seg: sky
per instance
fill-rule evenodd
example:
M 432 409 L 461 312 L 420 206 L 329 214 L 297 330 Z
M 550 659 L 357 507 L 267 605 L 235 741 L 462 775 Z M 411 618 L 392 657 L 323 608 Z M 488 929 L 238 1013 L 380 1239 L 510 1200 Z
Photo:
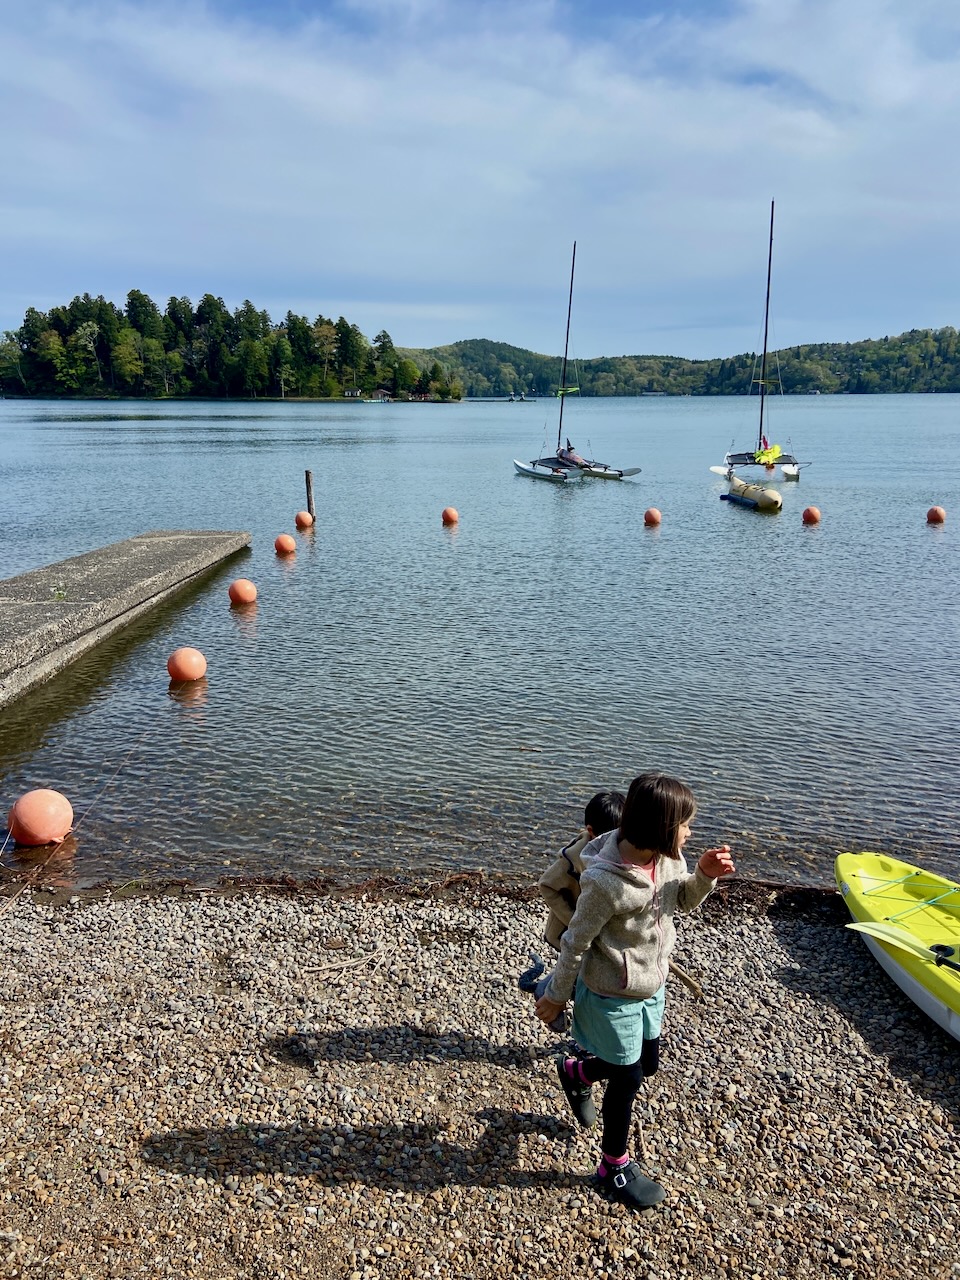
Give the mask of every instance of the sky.
M 18 328 L 28 306 L 46 310 L 87 291 L 122 304 L 131 288 L 144 291 L 163 308 L 170 296 L 220 295 L 232 310 L 248 299 L 278 322 L 287 313 L 346 318 L 371 338 L 385 328 L 398 346 L 420 348 L 483 337 L 553 355 L 563 350 L 572 245 L 578 243 L 570 353 L 579 359 L 642 353 L 707 358 L 757 350 L 761 342 L 771 199 L 776 201 L 770 346 L 850 341 L 960 323 L 960 7 L 955 0 L 447 0 L 74 0 L 0 0 L 0 114 L 6 123 L 0 171 L 0 330 Z

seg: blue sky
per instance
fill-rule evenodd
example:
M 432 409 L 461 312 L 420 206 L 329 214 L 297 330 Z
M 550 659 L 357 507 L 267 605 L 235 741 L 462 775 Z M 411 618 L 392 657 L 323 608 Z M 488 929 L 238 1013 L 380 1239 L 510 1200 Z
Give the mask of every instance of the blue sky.
M 865 338 L 960 322 L 960 171 L 955 161 L 960 104 L 960 6 L 953 0 L 637 0 L 633 3 L 472 0 L 250 0 L 87 2 L 0 0 L 0 109 L 5 120 L 0 245 L 4 265 L 0 329 L 17 328 L 28 305 L 45 309 L 88 290 L 122 303 L 130 288 L 142 289 L 163 306 L 169 296 L 218 294 L 233 308 L 248 298 L 279 320 L 286 311 L 347 317 L 371 337 L 385 327 L 398 345 L 422 347 L 482 336 L 549 353 L 562 350 L 571 244 L 578 241 L 572 348 L 578 357 L 648 353 L 709 357 L 756 349 L 761 331 L 769 202 L 777 199 L 772 336 L 775 345 Z

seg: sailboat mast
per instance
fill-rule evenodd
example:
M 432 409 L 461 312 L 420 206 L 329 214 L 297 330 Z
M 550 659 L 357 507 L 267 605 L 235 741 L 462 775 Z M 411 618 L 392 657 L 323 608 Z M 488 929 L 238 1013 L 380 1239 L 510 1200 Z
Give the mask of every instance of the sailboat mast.
M 565 343 L 561 374 L 561 383 L 559 392 L 560 398 L 560 407 L 558 427 L 557 450 L 561 449 L 562 437 L 562 424 L 565 396 L 569 341 L 572 307 L 572 302 L 576 249 L 576 241 L 573 245 L 571 268 Z
M 760 379 L 760 412 L 757 451 L 763 450 L 764 425 L 764 412 L 766 389 L 766 371 L 768 346 L 769 313 L 771 284 L 774 219 L 774 201 L 771 202 L 767 277 L 763 345 Z

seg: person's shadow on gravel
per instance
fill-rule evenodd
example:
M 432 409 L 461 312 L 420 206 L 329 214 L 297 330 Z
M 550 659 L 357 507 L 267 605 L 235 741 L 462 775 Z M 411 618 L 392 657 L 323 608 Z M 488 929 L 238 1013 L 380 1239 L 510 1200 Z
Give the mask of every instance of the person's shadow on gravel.
M 384 1061 L 404 1063 L 421 1062 L 477 1061 L 503 1067 L 524 1067 L 536 1060 L 555 1056 L 561 1044 L 545 1045 L 501 1045 L 471 1033 L 459 1031 L 430 1031 L 397 1024 L 389 1027 L 346 1027 L 327 1032 L 302 1032 L 275 1038 L 265 1044 L 265 1051 L 276 1060 L 310 1070 L 324 1062 Z
M 143 1146 L 144 1160 L 167 1173 L 203 1177 L 223 1183 L 238 1177 L 282 1173 L 313 1178 L 327 1186 L 356 1182 L 394 1189 L 432 1191 L 452 1184 L 468 1186 L 540 1186 L 576 1188 L 588 1180 L 585 1176 L 552 1167 L 519 1168 L 521 1140 L 525 1137 L 569 1140 L 573 1132 L 564 1122 L 534 1114 L 491 1108 L 474 1113 L 486 1125 L 475 1147 L 468 1148 L 446 1139 L 444 1123 L 326 1127 L 296 1126 L 281 1128 L 267 1124 L 240 1125 L 235 1127 L 181 1129 L 152 1137 Z

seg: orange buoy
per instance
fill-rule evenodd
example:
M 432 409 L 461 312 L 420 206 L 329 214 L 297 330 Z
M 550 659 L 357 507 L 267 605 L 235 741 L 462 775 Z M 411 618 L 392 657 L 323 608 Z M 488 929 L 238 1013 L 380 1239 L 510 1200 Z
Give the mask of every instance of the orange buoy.
M 648 508 L 644 514 L 644 524 L 648 527 L 655 527 L 661 525 L 662 516 L 660 510 L 655 508 Z
M 66 797 L 57 791 L 46 789 L 35 789 L 24 794 L 16 801 L 10 811 L 7 823 L 10 832 L 17 845 L 38 846 L 62 841 L 73 825 L 73 809 Z
M 459 520 L 459 515 L 457 510 L 452 507 L 445 507 L 441 514 L 441 519 L 444 526 L 451 526 L 457 524 Z
M 819 523 L 821 519 L 821 513 L 818 507 L 812 506 L 807 506 L 802 513 L 802 522 L 807 525 L 814 525 Z
M 295 520 L 296 527 L 300 530 L 304 530 L 313 526 L 315 522 L 313 517 L 309 511 L 300 511 L 296 513 Z
M 946 510 L 941 506 L 932 506 L 927 513 L 927 522 L 931 524 L 944 524 L 946 517 Z
M 207 662 L 205 657 L 199 650 L 189 647 L 181 647 L 174 651 L 167 660 L 167 670 L 172 680 L 179 682 L 186 682 L 200 679 L 206 674 Z
M 257 588 L 250 579 L 240 578 L 231 583 L 228 589 L 229 598 L 234 605 L 250 604 L 257 600 Z
M 290 555 L 295 553 L 296 549 L 296 542 L 292 535 L 286 534 L 280 534 L 275 541 L 275 550 L 278 555 Z

